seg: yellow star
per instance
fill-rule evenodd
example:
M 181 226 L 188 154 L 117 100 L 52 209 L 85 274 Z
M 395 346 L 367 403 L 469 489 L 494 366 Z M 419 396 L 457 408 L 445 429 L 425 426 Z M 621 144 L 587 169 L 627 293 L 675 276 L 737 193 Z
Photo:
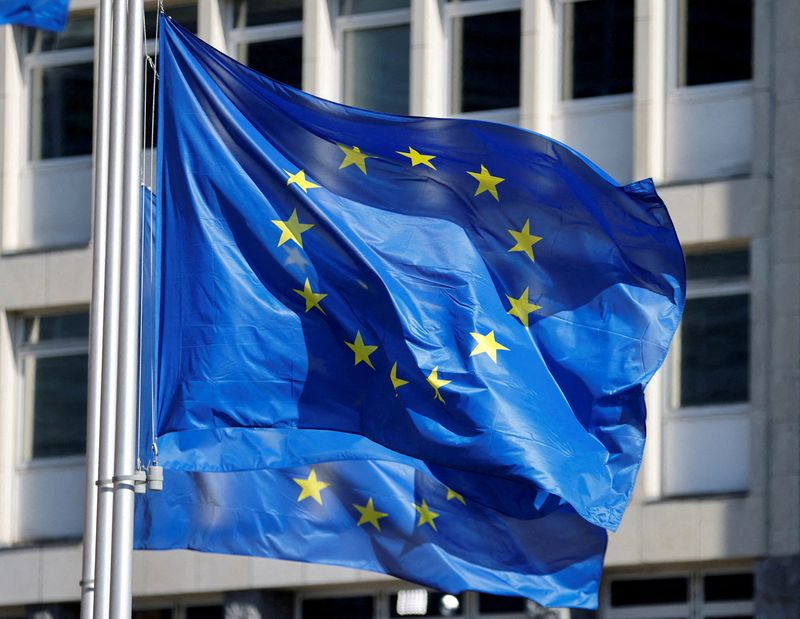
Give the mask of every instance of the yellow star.
M 293 481 L 299 485 L 302 489 L 300 494 L 297 499 L 297 502 L 301 502 L 307 498 L 312 498 L 321 505 L 323 503 L 320 491 L 330 486 L 330 484 L 318 480 L 314 469 L 312 468 L 307 479 L 297 478 L 293 478 Z
M 430 162 L 437 156 L 421 154 L 413 148 L 409 147 L 409 151 L 407 152 L 396 151 L 397 153 L 410 159 L 411 161 L 412 167 L 416 166 L 420 164 L 430 167 L 432 169 L 436 170 L 435 166 Z
M 409 383 L 409 381 L 402 379 L 397 376 L 397 362 L 395 362 L 392 368 L 390 373 L 390 377 L 394 390 L 397 391 L 397 389 Z
M 516 243 L 508 252 L 524 251 L 533 262 L 534 259 L 533 245 L 542 240 L 542 237 L 530 234 L 530 221 L 528 218 L 520 231 L 508 230 L 509 234 L 515 239 Z
M 355 353 L 355 361 L 354 365 L 357 365 L 363 361 L 373 369 L 375 369 L 373 364 L 370 359 L 370 355 L 378 349 L 378 346 L 372 345 L 366 345 L 363 340 L 358 330 L 354 342 L 345 342 L 350 349 Z
M 451 380 L 446 380 L 438 378 L 438 365 L 431 372 L 427 378 L 428 383 L 434 388 L 435 392 L 434 398 L 444 403 L 445 401 L 439 392 L 440 388 L 452 382 Z
M 506 179 L 491 175 L 488 170 L 483 164 L 481 168 L 480 172 L 466 172 L 480 182 L 473 196 L 477 196 L 487 191 L 493 196 L 496 201 L 499 201 L 499 198 L 496 186 Z
M 366 158 L 374 158 L 374 156 L 362 153 L 359 147 L 355 146 L 351 148 L 338 143 L 339 148 L 346 154 L 338 169 L 342 169 L 355 164 L 365 175 L 367 174 L 366 165 Z
M 529 302 L 529 288 L 526 288 L 518 299 L 516 299 L 508 295 L 506 295 L 511 304 L 511 308 L 507 313 L 517 317 L 525 327 L 529 327 L 529 314 L 543 307 Z
M 494 330 L 492 330 L 485 335 L 476 332 L 472 332 L 471 335 L 478 343 L 470 354 L 471 357 L 485 352 L 496 364 L 497 362 L 497 350 L 504 350 L 508 351 L 510 349 L 495 340 Z
M 309 279 L 306 278 L 303 290 L 293 289 L 294 293 L 295 292 L 304 298 L 306 302 L 306 307 L 305 312 L 308 312 L 315 307 L 324 314 L 326 313 L 319 303 L 323 299 L 329 294 L 325 293 L 316 293 L 312 291 Z
M 293 184 L 297 184 L 306 194 L 308 189 L 319 188 L 320 186 L 306 179 L 305 172 L 301 168 L 297 173 L 293 174 L 287 170 L 283 170 L 289 177 L 287 181 L 287 187 Z
M 281 230 L 281 236 L 278 243 L 278 247 L 290 240 L 294 241 L 298 245 L 303 248 L 302 238 L 302 234 L 314 226 L 314 224 L 304 224 L 299 222 L 295 208 L 287 221 L 275 220 L 271 222 Z
M 425 500 L 423 498 L 421 507 L 414 503 L 413 505 L 420 515 L 417 527 L 421 526 L 424 524 L 429 524 L 436 532 L 437 530 L 434 520 L 439 517 L 439 514 L 430 510 Z
M 453 499 L 459 500 L 462 504 L 466 505 L 466 502 L 463 496 L 459 493 L 449 488 L 447 490 L 447 500 L 449 501 Z
M 358 510 L 361 516 L 357 524 L 360 526 L 366 523 L 370 523 L 379 531 L 381 531 L 379 521 L 382 518 L 388 517 L 388 513 L 386 513 L 375 510 L 372 498 L 369 498 L 368 503 L 364 506 L 354 504 L 355 509 Z

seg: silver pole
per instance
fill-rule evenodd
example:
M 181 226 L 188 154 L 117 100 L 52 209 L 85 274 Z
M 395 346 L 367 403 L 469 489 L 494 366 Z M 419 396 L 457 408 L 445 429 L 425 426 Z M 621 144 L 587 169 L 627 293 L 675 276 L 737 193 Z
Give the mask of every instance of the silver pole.
M 94 619 L 107 619 L 109 610 L 112 533 L 113 487 L 111 481 L 114 469 L 114 449 L 117 401 L 117 374 L 119 322 L 120 252 L 122 224 L 121 215 L 123 198 L 125 97 L 127 16 L 125 0 L 108 0 L 113 8 L 113 37 L 111 41 L 110 110 L 110 140 L 107 197 L 107 255 L 105 271 L 105 297 L 103 323 L 103 355 L 100 424 L 96 537 Z
M 94 598 L 97 500 L 98 491 L 95 484 L 99 468 L 100 421 L 104 307 L 106 246 L 108 161 L 110 120 L 109 115 L 111 60 L 111 31 L 112 25 L 110 0 L 101 0 L 98 21 L 99 43 L 97 47 L 96 109 L 93 192 L 93 272 L 91 306 L 89 387 L 87 419 L 86 472 L 82 571 L 80 584 L 81 590 L 81 619 L 93 619 Z
M 140 237 L 142 128 L 143 82 L 144 65 L 143 50 L 143 0 L 128 0 L 128 60 L 126 89 L 124 193 L 122 229 L 121 280 L 119 346 L 116 442 L 112 539 L 112 570 L 109 618 L 114 619 L 131 619 L 131 599 L 133 544 L 134 493 L 136 426 L 138 398 Z

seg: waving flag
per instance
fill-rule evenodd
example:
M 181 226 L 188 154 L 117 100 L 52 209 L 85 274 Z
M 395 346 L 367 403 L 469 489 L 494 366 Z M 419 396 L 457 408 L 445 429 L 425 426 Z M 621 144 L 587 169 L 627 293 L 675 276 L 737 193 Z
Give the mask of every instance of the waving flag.
M 138 545 L 150 548 L 185 547 L 326 562 L 380 570 L 448 590 L 471 588 L 498 593 L 520 593 L 552 604 L 593 605 L 607 529 L 617 527 L 632 490 L 644 446 L 644 386 L 662 362 L 683 310 L 685 282 L 682 254 L 666 209 L 648 180 L 621 187 L 573 150 L 540 135 L 493 123 L 389 116 L 326 102 L 270 80 L 240 65 L 165 18 L 160 51 L 159 216 L 156 238 L 157 285 L 155 435 L 167 478 L 166 493 L 140 502 Z
M 69 0 L 1 0 L 0 5 L 0 24 L 8 23 L 55 31 L 62 31 L 67 23 L 69 4 Z

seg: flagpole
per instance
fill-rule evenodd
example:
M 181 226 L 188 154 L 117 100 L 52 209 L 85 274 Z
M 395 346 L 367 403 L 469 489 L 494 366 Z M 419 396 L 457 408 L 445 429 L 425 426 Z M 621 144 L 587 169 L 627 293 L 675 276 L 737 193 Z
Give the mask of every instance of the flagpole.
M 144 58 L 143 53 L 143 0 L 128 0 L 127 63 L 127 78 L 125 90 L 125 120 L 121 271 L 117 401 L 116 445 L 115 449 L 111 589 L 109 615 L 110 619 L 130 619 L 132 602 L 131 597 L 133 545 L 133 537 L 136 419 L 138 400 L 140 238 L 142 121 Z
M 108 162 L 110 121 L 109 114 L 111 58 L 111 0 L 101 0 L 99 11 L 99 44 L 97 48 L 97 78 L 93 192 L 93 274 L 91 303 L 89 389 L 87 419 L 85 504 L 84 516 L 82 573 L 80 582 L 81 592 L 81 619 L 92 619 L 94 610 L 96 533 L 98 489 L 95 483 L 98 477 L 99 463 L 101 390 L 102 386 L 103 334 L 105 295 L 105 280 Z
M 98 463 L 95 565 L 94 619 L 107 619 L 109 610 L 111 566 L 114 454 L 117 401 L 117 364 L 119 337 L 120 250 L 122 225 L 121 218 L 124 169 L 124 143 L 127 15 L 125 0 L 103 0 L 112 10 L 111 38 L 108 43 L 111 53 L 111 65 L 109 79 L 109 133 L 106 236 L 105 287 L 103 323 L 103 337 L 99 434 L 99 459 Z

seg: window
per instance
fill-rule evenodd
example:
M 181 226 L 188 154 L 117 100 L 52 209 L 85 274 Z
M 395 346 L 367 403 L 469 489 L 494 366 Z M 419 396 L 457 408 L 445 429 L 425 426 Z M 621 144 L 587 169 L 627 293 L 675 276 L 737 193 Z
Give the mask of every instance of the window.
M 640 617 L 672 619 L 752 619 L 754 615 L 753 592 L 753 576 L 751 572 L 743 570 L 739 572 L 719 573 L 699 571 L 675 575 L 662 575 L 628 577 L 618 576 L 610 578 L 604 589 L 602 596 L 603 616 L 612 619 Z
M 22 319 L 22 342 L 19 348 L 24 421 L 23 460 L 28 461 L 47 458 L 83 455 L 85 451 L 86 414 L 88 379 L 88 342 L 89 318 L 86 312 L 77 313 L 27 316 Z
M 664 495 L 675 496 L 747 491 L 749 484 L 750 424 L 749 414 L 750 334 L 750 258 L 748 249 L 687 253 L 687 300 L 684 315 L 671 351 L 669 368 L 671 389 L 662 423 L 662 491 Z
M 450 43 L 451 65 L 451 113 L 458 114 L 512 108 L 518 108 L 520 95 L 521 15 L 518 2 L 499 1 L 490 3 L 450 2 L 446 7 Z
M 230 37 L 235 57 L 255 70 L 274 79 L 299 89 L 302 85 L 302 0 L 241 0 L 236 4 L 234 21 L 235 25 Z
M 336 597 L 303 599 L 302 604 L 302 619 L 327 619 L 331 617 L 346 617 L 350 619 L 372 619 L 374 610 L 374 599 L 370 596 L 359 596 L 357 597 Z
M 679 22 L 680 26 L 679 37 L 680 60 L 679 86 L 691 86 L 752 79 L 753 6 L 751 0 L 680 0 Z
M 563 6 L 563 99 L 575 99 L 629 93 L 633 91 L 634 27 L 634 0 L 580 0 L 567 2 Z
M 745 250 L 689 254 L 686 258 L 688 287 L 686 307 L 679 333 L 679 358 L 673 383 L 673 407 L 702 406 L 746 402 L 749 398 L 750 301 L 749 288 L 749 252 Z
M 339 47 L 342 51 L 343 103 L 376 111 L 397 114 L 408 114 L 410 87 L 410 17 L 408 0 L 381 0 L 373 3 L 362 0 L 340 0 L 337 28 Z
M 205 605 L 203 606 L 190 606 L 185 609 L 185 619 L 222 619 L 225 615 L 223 605 Z
M 30 103 L 29 159 L 35 161 L 91 154 L 93 145 L 93 54 L 94 20 L 92 14 L 72 14 L 63 33 L 57 33 L 31 29 L 27 31 L 26 79 Z

